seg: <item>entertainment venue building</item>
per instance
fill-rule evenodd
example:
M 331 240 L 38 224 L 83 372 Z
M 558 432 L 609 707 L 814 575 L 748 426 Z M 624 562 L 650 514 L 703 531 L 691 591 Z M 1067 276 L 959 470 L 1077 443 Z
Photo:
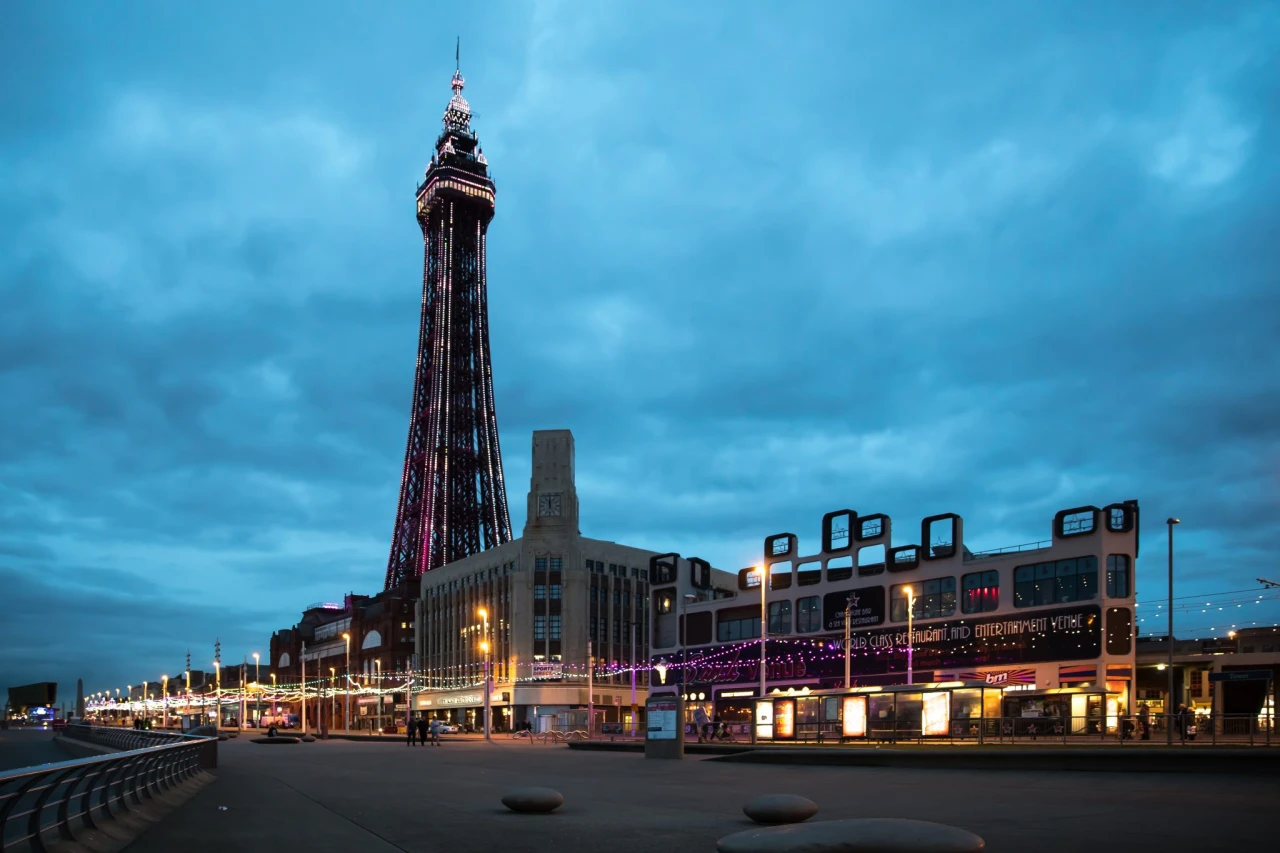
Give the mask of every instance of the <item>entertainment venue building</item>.
M 1133 709 L 1135 666 L 1133 570 L 1138 553 L 1139 507 L 1135 500 L 1103 507 L 1078 507 L 1055 514 L 1050 540 L 974 554 L 964 544 L 963 520 L 953 513 L 922 520 L 917 544 L 894 544 L 891 518 L 842 510 L 824 516 L 822 550 L 805 556 L 792 533 L 766 537 L 762 567 L 743 569 L 725 594 L 726 576 L 699 562 L 658 566 L 653 585 L 652 692 L 685 696 L 687 720 L 698 707 L 726 722 L 748 724 L 754 719 L 759 737 L 784 740 L 821 734 L 842 738 L 977 736 L 1009 727 L 1021 732 L 1104 734 Z M 761 640 L 761 613 L 767 614 L 766 639 Z

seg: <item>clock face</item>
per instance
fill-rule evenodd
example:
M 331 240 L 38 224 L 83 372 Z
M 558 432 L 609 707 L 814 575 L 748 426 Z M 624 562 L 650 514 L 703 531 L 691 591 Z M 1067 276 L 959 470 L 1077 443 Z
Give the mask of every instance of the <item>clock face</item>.
M 560 494 L 539 495 L 538 512 L 538 516 L 560 516 L 562 511 L 562 500 Z

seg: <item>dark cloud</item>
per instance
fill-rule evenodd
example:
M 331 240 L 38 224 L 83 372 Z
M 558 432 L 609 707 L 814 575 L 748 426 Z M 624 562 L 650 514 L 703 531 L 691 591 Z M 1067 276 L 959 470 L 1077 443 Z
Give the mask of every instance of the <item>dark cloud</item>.
M 1056 509 L 1138 497 L 1146 508 L 1140 592 L 1162 592 L 1163 517 L 1182 516 L 1180 575 L 1193 590 L 1245 587 L 1264 572 L 1279 525 L 1280 302 L 1274 229 L 1280 177 L 1275 111 L 1280 20 L 1265 2 L 1180 6 L 1153 20 L 1143 4 L 1074 4 L 1070 11 L 1010 1 L 987 8 L 812 3 L 740 16 L 728 7 L 651 4 L 641 10 L 511 6 L 425 24 L 416 8 L 355 17 L 339 6 L 292 9 L 21 9 L 0 36 L 0 225 L 11 238 L 0 258 L 0 554 L 6 559 L 0 676 L 135 679 L 220 636 L 229 654 L 257 650 L 307 602 L 380 585 L 401 462 L 418 321 L 421 252 L 411 202 L 446 95 L 450 44 L 422 45 L 420 32 L 463 32 L 467 93 L 499 186 L 489 265 L 496 391 L 514 522 L 522 524 L 530 429 L 574 429 L 587 535 L 703 556 L 731 570 L 752 560 L 765 534 L 790 529 L 815 544 L 821 513 L 840 506 L 892 514 L 906 543 L 923 515 L 957 510 L 976 549 L 1044 538 Z

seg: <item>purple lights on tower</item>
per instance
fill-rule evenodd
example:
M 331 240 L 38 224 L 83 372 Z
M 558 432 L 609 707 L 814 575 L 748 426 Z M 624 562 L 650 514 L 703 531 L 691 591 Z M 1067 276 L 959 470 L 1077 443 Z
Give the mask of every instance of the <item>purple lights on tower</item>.
M 417 188 L 417 217 L 424 236 L 424 273 L 419 345 L 404 467 L 386 579 L 387 590 L 418 578 L 423 573 L 512 539 L 496 420 L 487 320 L 486 233 L 495 208 L 495 188 L 476 134 L 470 128 L 471 110 L 462 93 L 465 82 L 459 70 L 452 78 L 453 94 L 444 113 L 443 127 L 422 184 Z

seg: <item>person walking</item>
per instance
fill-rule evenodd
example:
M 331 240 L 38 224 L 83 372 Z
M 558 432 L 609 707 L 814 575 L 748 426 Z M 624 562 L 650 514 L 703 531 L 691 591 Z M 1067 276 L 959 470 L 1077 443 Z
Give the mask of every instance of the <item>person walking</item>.
M 408 746 L 413 746 L 417 745 L 416 741 L 417 727 L 416 722 L 410 714 L 406 721 L 407 743 Z
M 705 709 L 700 706 L 695 709 L 694 716 L 697 729 L 697 743 L 704 743 L 704 736 L 708 733 L 708 729 L 710 722 Z
M 439 737 L 441 725 L 439 719 L 433 719 L 430 724 L 430 729 L 432 744 L 437 747 L 440 746 L 440 741 Z
M 1149 704 L 1144 702 L 1139 705 L 1138 710 L 1139 724 L 1141 732 L 1141 740 L 1150 741 L 1151 717 Z

